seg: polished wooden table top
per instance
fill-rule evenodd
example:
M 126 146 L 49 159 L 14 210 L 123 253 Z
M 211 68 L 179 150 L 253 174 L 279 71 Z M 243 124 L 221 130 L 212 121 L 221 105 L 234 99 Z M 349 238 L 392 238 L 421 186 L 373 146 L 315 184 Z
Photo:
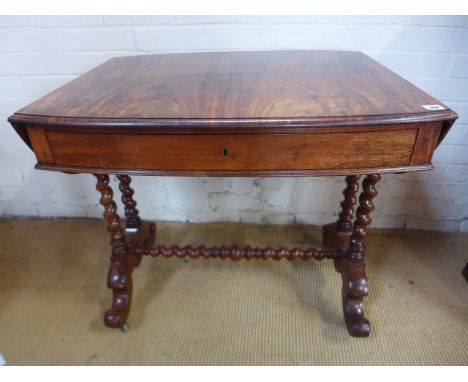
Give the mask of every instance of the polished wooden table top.
M 17 116 L 59 117 L 72 123 L 76 119 L 96 119 L 105 124 L 105 119 L 148 119 L 152 120 L 175 119 L 179 122 L 197 124 L 197 119 L 210 120 L 216 124 L 227 119 L 281 121 L 288 125 L 297 123 L 318 124 L 327 120 L 337 121 L 368 120 L 409 120 L 416 121 L 429 118 L 450 118 L 453 114 L 448 107 L 362 53 L 358 52 L 314 51 L 264 51 L 257 52 L 195 53 L 139 56 L 114 58 L 17 112 Z M 437 103 L 444 108 L 436 112 L 423 108 Z
M 256 52 L 194 53 L 139 56 L 114 58 L 15 113 L 9 120 L 28 145 L 35 150 L 38 161 L 37 168 L 72 172 L 113 173 L 152 175 L 268 176 L 281 175 L 345 175 L 363 173 L 395 172 L 431 169 L 431 155 L 458 115 L 448 107 L 362 53 L 329 51 L 265 51 Z

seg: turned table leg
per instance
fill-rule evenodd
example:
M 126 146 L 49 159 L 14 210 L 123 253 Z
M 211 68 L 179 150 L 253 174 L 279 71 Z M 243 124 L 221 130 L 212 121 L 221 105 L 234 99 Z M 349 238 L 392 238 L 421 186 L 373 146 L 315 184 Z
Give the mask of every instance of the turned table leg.
M 108 287 L 113 290 L 113 300 L 112 307 L 105 312 L 104 321 L 108 327 L 124 327 L 129 314 L 132 294 L 132 272 L 141 262 L 142 255 L 131 249 L 138 244 L 151 245 L 154 240 L 155 228 L 154 224 L 145 223 L 140 220 L 133 195 L 133 191 L 130 187 L 131 178 L 125 175 L 117 176 L 120 183 L 119 187 L 122 193 L 122 202 L 124 203 L 127 220 L 125 231 L 122 227 L 116 205 L 113 199 L 113 192 L 109 184 L 109 175 L 94 174 L 98 180 L 96 188 L 101 194 L 100 203 L 105 207 L 104 215 L 108 223 L 107 229 L 111 234 L 111 245 L 112 249 L 111 262 L 108 274 Z
M 137 202 L 133 198 L 134 190 L 130 186 L 131 181 L 131 177 L 127 175 L 117 175 L 119 182 L 119 188 L 122 194 L 122 202 L 124 205 L 125 213 L 126 219 L 127 217 L 126 227 L 132 229 L 136 229 L 140 228 L 141 220 L 139 216 L 139 212 L 136 208 Z
M 111 308 L 105 312 L 104 320 L 106 325 L 110 327 L 122 327 L 126 322 L 130 308 L 131 294 L 132 289 L 131 282 L 131 277 L 128 264 L 128 253 L 125 242 L 123 230 L 120 223 L 120 218 L 117 212 L 117 207 L 113 199 L 113 193 L 112 189 L 109 185 L 109 175 L 96 174 L 98 182 L 96 188 L 101 194 L 100 203 L 104 206 L 105 210 L 103 215 L 108 223 L 107 229 L 111 234 L 111 245 L 112 249 L 111 262 L 108 274 L 108 287 L 113 290 L 113 303 Z
M 351 236 L 353 228 L 353 224 L 354 210 L 357 198 L 356 195 L 359 188 L 359 183 L 360 175 L 352 175 L 346 177 L 345 180 L 347 185 L 343 192 L 345 198 L 341 203 L 341 211 L 339 214 L 339 218 L 337 222 L 324 225 L 322 229 L 323 233 L 323 243 L 326 248 L 334 248 L 338 247 L 340 251 L 347 252 L 351 240 Z M 335 267 L 337 265 L 335 259 Z
M 365 241 L 367 234 L 367 227 L 371 222 L 370 213 L 375 209 L 372 201 L 377 195 L 376 184 L 380 179 L 380 175 L 376 174 L 366 175 L 362 185 L 363 189 L 359 198 L 359 206 L 356 212 L 356 219 L 354 224 L 348 251 L 344 257 L 340 258 L 337 262 L 337 268 L 341 274 L 342 278 L 342 295 L 344 318 L 350 335 L 357 337 L 364 337 L 369 335 L 371 328 L 369 321 L 364 316 L 364 304 L 363 299 L 367 296 L 369 291 L 367 275 L 365 269 Z

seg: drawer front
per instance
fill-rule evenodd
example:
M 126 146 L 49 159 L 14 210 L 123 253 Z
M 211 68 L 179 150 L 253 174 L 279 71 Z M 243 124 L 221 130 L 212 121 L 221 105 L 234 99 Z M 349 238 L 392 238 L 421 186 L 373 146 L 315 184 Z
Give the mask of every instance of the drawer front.
M 418 130 L 413 128 L 399 130 L 352 132 L 324 132 L 281 134 L 201 134 L 182 135 L 102 133 L 52 130 L 45 130 L 43 138 L 47 140 L 51 151 L 49 156 L 56 165 L 110 169 L 174 170 L 229 171 L 279 171 L 372 168 L 405 166 L 410 164 L 413 149 Z

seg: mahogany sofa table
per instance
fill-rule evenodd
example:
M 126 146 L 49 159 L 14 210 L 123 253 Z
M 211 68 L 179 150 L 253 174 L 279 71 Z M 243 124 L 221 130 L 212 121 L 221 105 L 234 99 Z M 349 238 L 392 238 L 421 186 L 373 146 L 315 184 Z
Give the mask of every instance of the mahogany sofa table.
M 365 270 L 365 240 L 380 174 L 432 169 L 431 160 L 433 153 L 458 116 L 455 112 L 364 54 L 356 52 L 318 51 L 267 51 L 261 52 L 197 53 L 121 57 L 112 59 L 17 112 L 9 120 L 19 135 L 35 153 L 38 169 L 95 175 L 111 238 L 112 253 L 107 285 L 113 290 L 113 305 L 105 314 L 105 325 L 125 328 L 130 309 L 133 269 L 139 265 L 143 255 L 243 259 L 333 259 L 342 277 L 342 299 L 346 326 L 351 336 L 368 336 L 371 326 L 364 316 L 363 298 L 368 294 L 368 282 Z M 140 219 L 130 184 L 130 175 L 209 176 L 346 176 L 346 185 L 338 221 L 323 227 L 324 249 L 226 247 L 154 246 L 156 226 Z M 109 182 L 109 174 L 117 175 L 126 217 L 125 225 L 121 224 Z M 364 176 L 358 206 L 354 215 L 360 176 Z

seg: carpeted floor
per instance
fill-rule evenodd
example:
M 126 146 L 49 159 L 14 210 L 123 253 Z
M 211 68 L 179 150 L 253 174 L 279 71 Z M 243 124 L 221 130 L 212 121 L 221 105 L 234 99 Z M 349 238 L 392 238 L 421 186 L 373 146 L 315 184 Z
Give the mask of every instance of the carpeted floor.
M 1 220 L 0 226 L 0 350 L 9 365 L 135 365 L 468 365 L 468 284 L 460 274 L 468 258 L 468 234 L 394 230 L 372 230 L 369 240 L 368 265 L 371 293 L 366 300 L 367 316 L 374 326 L 371 336 L 365 339 L 349 338 L 342 317 L 340 294 L 341 281 L 330 260 L 318 262 L 199 260 L 159 259 L 145 258 L 135 273 L 134 300 L 127 333 L 103 327 L 102 314 L 111 302 L 111 291 L 105 286 L 109 256 L 109 238 L 103 221 L 80 219 L 64 220 Z M 287 246 L 320 245 L 320 231 L 314 227 L 294 226 L 265 226 L 230 224 L 193 224 L 159 223 L 158 242 L 169 244 L 237 244 Z

